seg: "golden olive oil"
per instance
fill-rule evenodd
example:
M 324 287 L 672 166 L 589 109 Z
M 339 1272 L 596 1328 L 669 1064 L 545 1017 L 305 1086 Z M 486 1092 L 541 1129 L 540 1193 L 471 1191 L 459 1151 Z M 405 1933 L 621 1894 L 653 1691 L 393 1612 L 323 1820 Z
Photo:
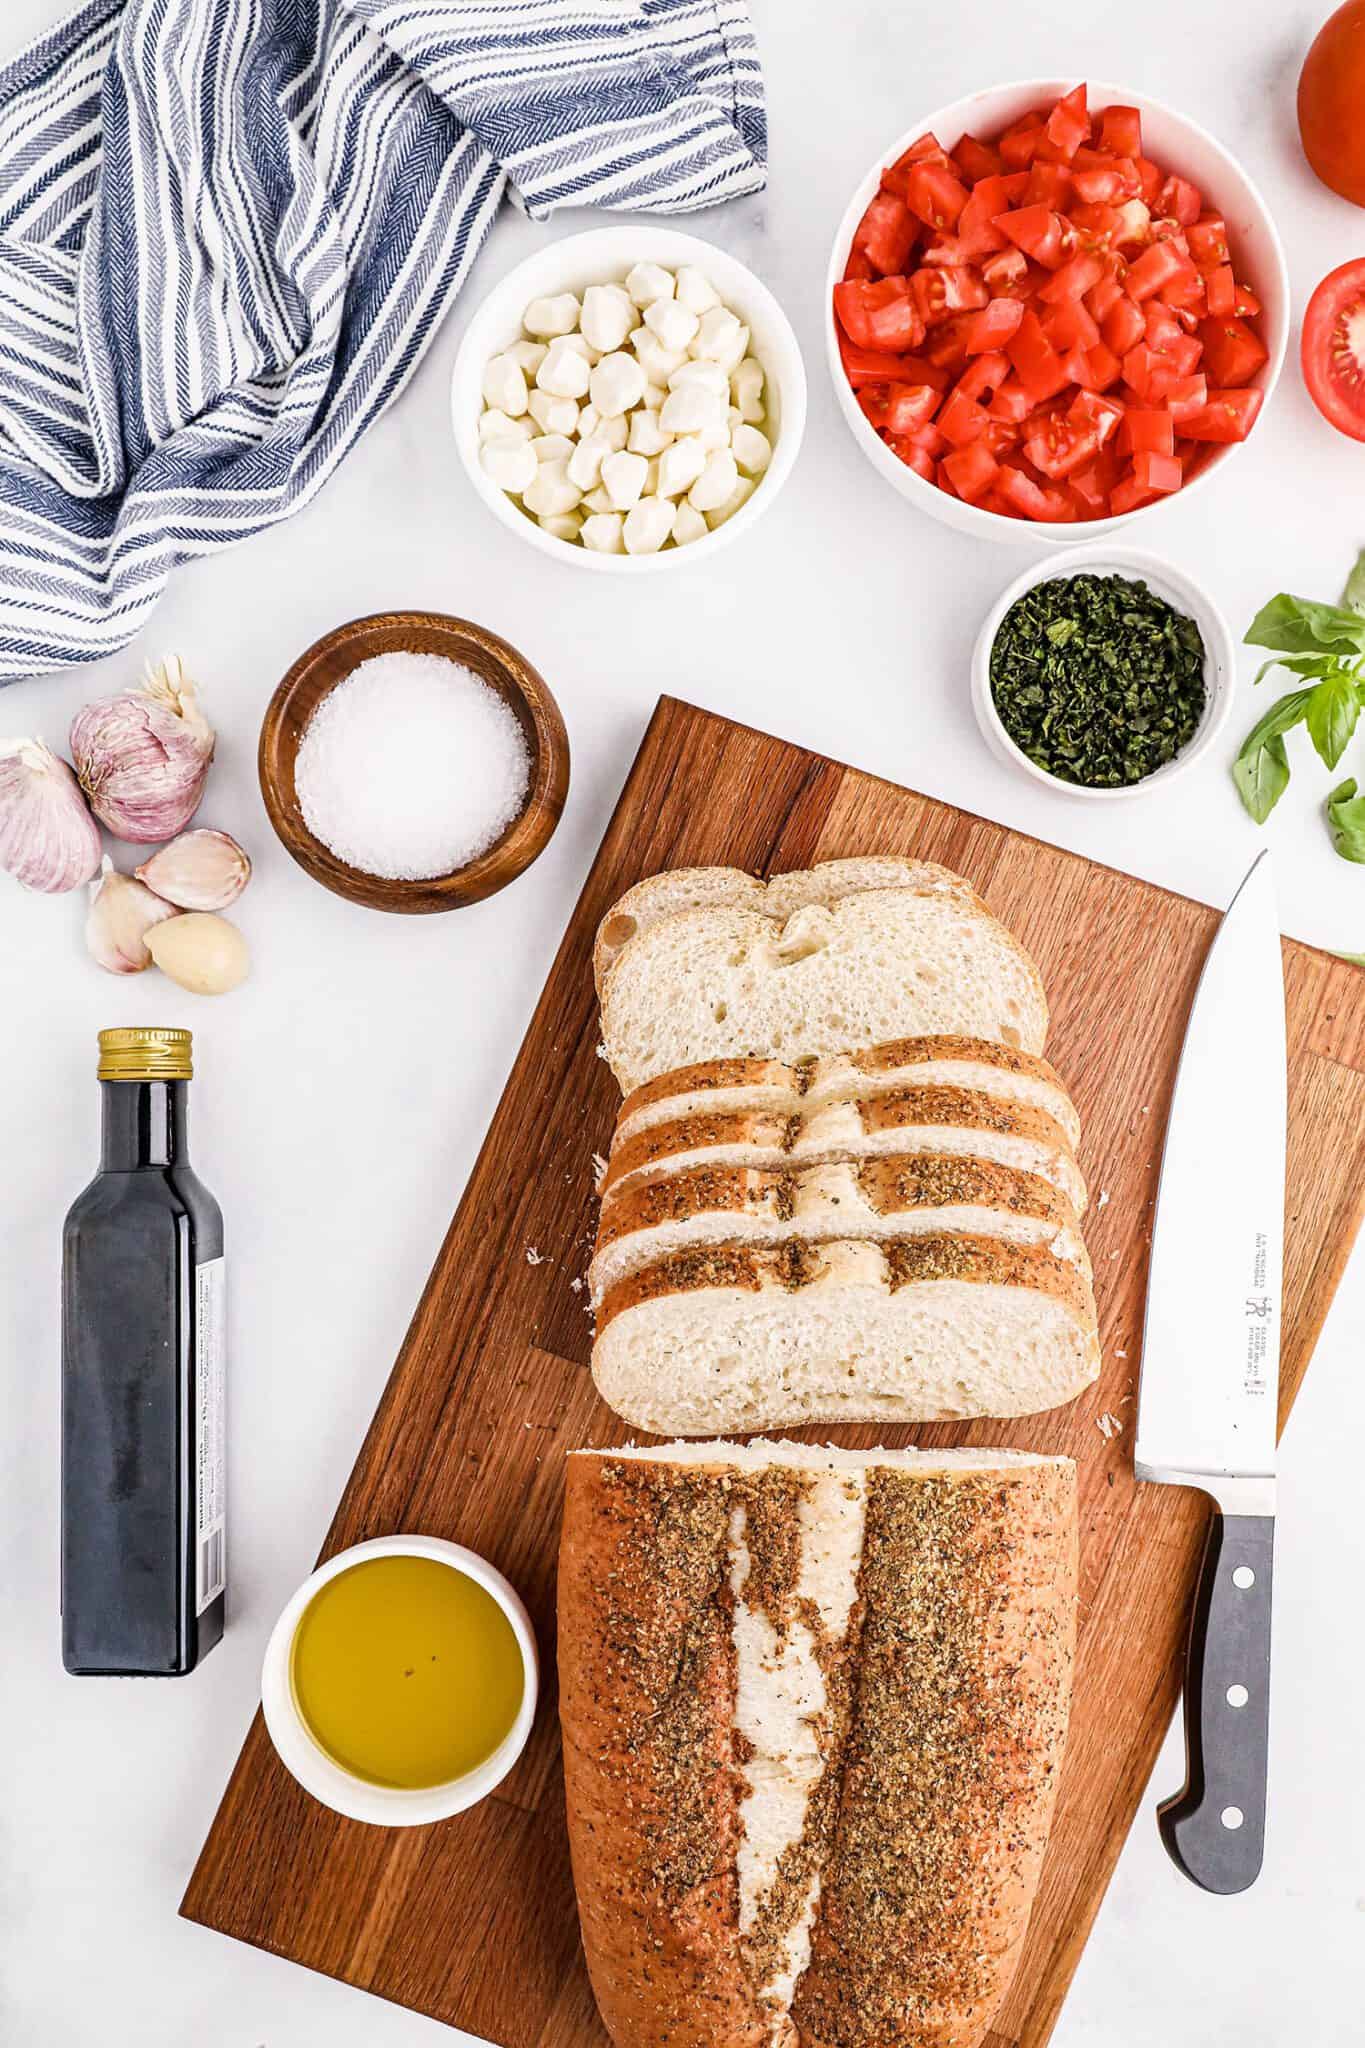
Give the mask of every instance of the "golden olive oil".
M 525 1674 L 518 1640 L 503 1610 L 484 1588 L 457 1568 L 428 1558 L 394 1553 L 361 1561 L 324 1584 L 305 1610 L 295 1633 L 291 1655 L 291 1684 L 298 1709 L 315 1742 L 345 1771 L 375 1785 L 412 1790 L 445 1784 L 468 1773 L 492 1754 L 512 1728 L 524 1696 Z

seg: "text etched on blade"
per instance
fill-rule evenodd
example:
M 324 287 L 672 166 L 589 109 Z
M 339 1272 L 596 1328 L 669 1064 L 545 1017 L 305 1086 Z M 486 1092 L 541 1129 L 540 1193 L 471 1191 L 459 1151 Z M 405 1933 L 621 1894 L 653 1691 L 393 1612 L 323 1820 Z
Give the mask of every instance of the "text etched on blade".
M 1246 1298 L 1244 1311 L 1247 1323 L 1247 1339 L 1243 1390 L 1250 1395 L 1260 1397 L 1268 1392 L 1268 1366 L 1271 1334 L 1277 1327 L 1274 1295 L 1266 1289 L 1269 1247 L 1266 1232 L 1256 1232 L 1251 1291 Z M 1278 1359 L 1276 1359 L 1276 1384 L 1278 1384 Z

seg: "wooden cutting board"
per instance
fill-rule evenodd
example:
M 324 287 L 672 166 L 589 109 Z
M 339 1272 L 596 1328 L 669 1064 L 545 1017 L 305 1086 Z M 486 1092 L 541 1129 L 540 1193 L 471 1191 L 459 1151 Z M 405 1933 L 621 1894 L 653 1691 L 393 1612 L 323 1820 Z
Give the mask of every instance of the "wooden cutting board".
M 592 934 L 605 909 L 638 877 L 667 866 L 728 863 L 768 874 L 849 853 L 902 852 L 962 871 L 1040 962 L 1054 1017 L 1048 1049 L 1079 1105 L 1105 1366 L 1098 1382 L 1073 1406 L 1021 1422 L 833 1432 L 844 1443 L 1005 1444 L 1072 1455 L 1079 1463 L 1081 1526 L 1080 1638 L 1071 1733 L 1055 1822 L 1022 1964 L 989 2038 L 990 2048 L 1040 2048 L 1047 2040 L 1178 1697 L 1186 1612 L 1208 1509 L 1201 1494 L 1133 1483 L 1131 1453 L 1150 1222 L 1167 1107 L 1189 1002 L 1217 914 L 1202 906 L 666 697 L 651 722 L 322 1552 L 391 1531 L 421 1531 L 457 1539 L 490 1557 L 524 1593 L 546 1662 L 541 1709 L 528 1751 L 498 1794 L 470 1813 L 431 1828 L 388 1832 L 338 1818 L 311 1800 L 278 1764 L 258 1713 L 181 1906 L 188 1917 L 512 2048 L 601 2048 L 605 2042 L 581 1961 L 563 1821 L 553 1666 L 555 1564 L 565 1452 L 626 1436 L 592 1390 L 583 1274 L 593 1226 L 593 1153 L 606 1150 L 618 1095 L 601 1059 L 590 965 Z M 1285 944 L 1291 1080 L 1282 1419 L 1296 1393 L 1365 1206 L 1365 973 L 1318 951 Z

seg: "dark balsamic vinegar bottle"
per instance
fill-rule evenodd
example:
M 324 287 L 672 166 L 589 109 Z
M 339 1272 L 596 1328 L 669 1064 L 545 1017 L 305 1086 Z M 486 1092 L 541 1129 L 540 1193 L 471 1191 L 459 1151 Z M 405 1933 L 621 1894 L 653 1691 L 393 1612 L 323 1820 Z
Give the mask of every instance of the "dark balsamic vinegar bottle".
M 224 1276 L 222 1212 L 187 1163 L 186 1098 L 192 1071 L 190 1032 L 136 1027 L 99 1033 L 103 1136 L 100 1170 L 66 1217 L 63 1253 L 62 1464 L 62 1631 L 64 1667 L 76 1675 L 183 1675 L 192 1670 L 223 1634 L 225 1602 Z

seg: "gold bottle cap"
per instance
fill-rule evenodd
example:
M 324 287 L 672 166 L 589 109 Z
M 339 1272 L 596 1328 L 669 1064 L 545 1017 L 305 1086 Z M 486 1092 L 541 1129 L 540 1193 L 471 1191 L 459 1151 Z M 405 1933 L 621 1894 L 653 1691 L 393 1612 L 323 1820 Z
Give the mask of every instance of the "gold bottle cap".
M 186 1029 L 163 1027 L 122 1027 L 100 1031 L 98 1077 L 101 1081 L 188 1080 L 192 1078 L 192 1034 Z

